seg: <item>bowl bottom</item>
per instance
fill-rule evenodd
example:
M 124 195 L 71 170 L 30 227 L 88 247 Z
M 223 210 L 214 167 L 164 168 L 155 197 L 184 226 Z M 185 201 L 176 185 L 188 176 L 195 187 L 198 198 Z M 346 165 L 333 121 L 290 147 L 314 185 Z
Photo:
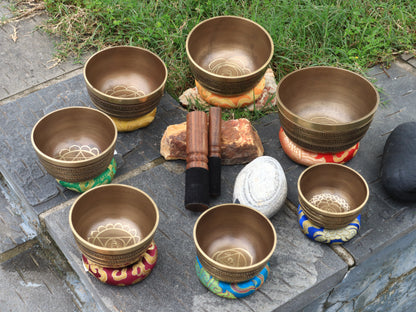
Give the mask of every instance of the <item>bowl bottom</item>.
M 212 255 L 212 259 L 222 264 L 234 267 L 242 267 L 251 265 L 253 262 L 253 257 L 247 249 L 239 247 L 233 247 L 229 248 L 225 248 L 220 250 L 215 251 Z
M 54 156 L 55 159 L 66 161 L 80 161 L 89 159 L 97 156 L 100 154 L 100 150 L 98 146 L 92 143 L 86 144 L 71 144 L 65 145 L 64 142 L 64 146 L 60 146 Z
M 236 283 L 229 283 L 220 281 L 211 275 L 205 270 L 200 261 L 198 257 L 196 257 L 195 267 L 197 275 L 201 283 L 208 289 L 215 294 L 219 296 L 224 298 L 233 299 L 242 298 L 250 295 L 260 288 L 267 279 L 270 272 L 270 267 L 268 263 L 266 265 L 256 276 L 251 279 L 247 281 Z
M 143 97 L 146 93 L 142 90 L 133 85 L 120 84 L 118 85 L 114 85 L 110 87 L 105 90 L 104 91 L 105 94 L 115 97 L 126 98 Z
M 92 275 L 102 282 L 110 285 L 119 286 L 126 286 L 135 284 L 145 279 L 151 273 L 153 269 L 156 264 L 158 253 L 156 244 L 152 242 L 141 260 L 136 263 L 126 267 L 117 269 L 101 267 L 90 262 L 88 260 L 83 254 L 82 256 L 83 264 L 85 269 Z
M 126 223 L 121 220 L 115 220 L 112 222 L 92 226 L 90 231 L 87 237 L 87 241 L 90 243 L 100 247 L 111 248 L 124 248 L 133 245 L 137 243 L 141 240 L 141 232 L 138 226 L 131 223 Z

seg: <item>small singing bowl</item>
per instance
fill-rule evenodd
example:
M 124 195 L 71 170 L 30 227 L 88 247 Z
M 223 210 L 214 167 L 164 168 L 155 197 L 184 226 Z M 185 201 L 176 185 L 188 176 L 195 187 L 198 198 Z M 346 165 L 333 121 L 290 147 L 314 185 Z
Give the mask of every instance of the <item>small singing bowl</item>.
M 103 173 L 107 168 L 114 156 L 114 152 L 117 136 L 117 128 L 113 121 L 104 113 L 92 108 L 86 107 L 68 107 L 51 112 L 40 119 L 35 125 L 32 130 L 31 137 L 31 141 L 39 160 L 47 172 L 54 177 L 59 180 L 67 182 L 82 182 L 96 177 Z
M 356 171 L 344 165 L 338 164 L 325 163 L 312 166 L 303 171 L 299 177 L 297 186 L 298 188 L 298 199 L 306 215 L 312 223 L 327 229 L 337 229 L 345 227 L 355 219 L 361 212 L 368 200 L 369 194 L 369 189 L 366 180 Z
M 252 208 L 238 204 L 223 204 L 211 208 L 202 213 L 196 222 L 193 233 L 197 254 L 200 261 L 205 270 L 218 280 L 230 283 L 237 283 L 251 279 L 259 273 L 266 265 L 275 250 L 276 242 L 276 232 L 271 222 L 263 214 Z
M 109 115 L 117 118 L 132 119 L 148 114 L 157 107 L 163 94 L 168 74 L 166 66 L 160 57 L 148 50 L 139 47 L 127 46 L 119 46 L 109 48 L 99 51 L 90 57 L 85 64 L 83 74 L 87 89 L 92 101 L 95 106 Z
M 159 220 L 159 213 L 155 202 L 144 192 L 134 187 L 120 184 L 109 184 L 100 186 L 92 189 L 79 196 L 70 209 L 69 218 L 69 223 L 76 242 L 83 255 L 91 262 L 102 267 L 115 268 L 120 268 L 128 266 L 139 261 L 148 249 L 153 239 Z
M 326 66 L 318 66 L 301 69 L 288 74 L 279 83 L 277 89 L 278 110 L 281 124 L 287 136 L 295 143 L 307 150 L 320 153 L 337 153 L 350 148 L 360 141 L 367 131 L 372 121 L 379 104 L 379 95 L 376 89 L 370 82 L 360 75 L 345 69 Z
M 261 26 L 251 20 L 235 16 L 219 16 L 204 21 L 196 25 L 188 35 L 186 42 L 186 50 L 190 65 L 190 68 L 196 80 L 204 87 L 210 91 L 217 94 L 230 96 L 244 93 L 254 88 L 263 76 L 272 57 L 274 49 L 273 42 L 268 32 Z

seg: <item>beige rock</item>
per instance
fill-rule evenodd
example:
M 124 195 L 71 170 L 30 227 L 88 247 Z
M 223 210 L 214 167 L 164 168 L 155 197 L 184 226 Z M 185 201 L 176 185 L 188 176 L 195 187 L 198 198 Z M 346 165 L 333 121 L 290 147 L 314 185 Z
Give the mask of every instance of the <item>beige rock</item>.
M 264 151 L 263 145 L 257 132 L 251 124 L 249 120 L 242 118 L 242 119 L 222 121 L 221 150 L 222 165 L 245 164 L 258 157 L 263 155 Z M 186 159 L 186 122 L 168 126 L 161 140 L 160 153 L 166 160 Z

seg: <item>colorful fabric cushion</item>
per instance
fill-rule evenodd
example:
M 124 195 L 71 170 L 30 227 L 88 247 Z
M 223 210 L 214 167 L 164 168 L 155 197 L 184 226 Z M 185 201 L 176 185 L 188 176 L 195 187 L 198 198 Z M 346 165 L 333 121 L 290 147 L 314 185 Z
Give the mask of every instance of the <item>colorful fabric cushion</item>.
M 256 276 L 250 280 L 238 283 L 229 283 L 220 281 L 208 273 L 202 266 L 197 256 L 196 258 L 195 267 L 198 277 L 202 284 L 212 292 L 217 295 L 224 298 L 233 299 L 242 298 L 252 294 L 263 285 L 268 276 L 270 272 L 269 262 L 262 271 Z
M 156 245 L 153 241 L 152 243 L 146 252 L 141 260 L 136 263 L 131 265 L 124 268 L 112 269 L 114 268 L 106 268 L 90 263 L 86 257 L 82 255 L 83 264 L 86 271 L 87 271 L 95 277 L 102 282 L 110 285 L 119 286 L 126 286 L 135 284 L 145 279 L 151 272 L 156 264 L 158 254 Z
M 118 118 L 111 116 L 110 117 L 114 122 L 116 125 L 118 132 L 128 132 L 136 130 L 140 128 L 143 128 L 147 126 L 151 123 L 152 123 L 155 117 L 157 110 L 157 108 L 156 108 L 147 114 L 134 119 L 124 119 Z
M 212 105 L 217 106 L 228 109 L 233 108 L 239 108 L 247 106 L 254 103 L 257 99 L 262 93 L 265 87 L 265 78 L 263 77 L 257 85 L 251 90 L 243 94 L 235 96 L 229 96 L 219 95 L 211 92 L 202 86 L 196 80 L 195 82 L 199 95 L 208 103 Z
M 115 176 L 116 172 L 116 163 L 114 158 L 113 158 L 106 170 L 100 175 L 92 179 L 86 181 L 80 182 L 67 182 L 57 179 L 57 182 L 61 185 L 73 191 L 81 193 L 100 185 L 109 184 Z
M 289 139 L 282 128 L 280 128 L 279 135 L 279 139 L 282 147 L 287 156 L 297 163 L 302 165 L 309 166 L 316 164 L 325 163 L 337 163 L 342 164 L 347 162 L 353 158 L 356 154 L 359 148 L 359 142 L 352 147 L 344 151 L 337 153 L 319 153 L 308 151 L 299 146 Z
M 340 229 L 330 230 L 314 225 L 307 217 L 304 213 L 300 204 L 297 211 L 299 224 L 301 228 L 303 233 L 310 239 L 321 243 L 334 244 L 341 244 L 346 242 L 352 239 L 358 233 L 360 226 L 361 219 L 361 215 L 360 215 L 348 225 L 345 227 Z

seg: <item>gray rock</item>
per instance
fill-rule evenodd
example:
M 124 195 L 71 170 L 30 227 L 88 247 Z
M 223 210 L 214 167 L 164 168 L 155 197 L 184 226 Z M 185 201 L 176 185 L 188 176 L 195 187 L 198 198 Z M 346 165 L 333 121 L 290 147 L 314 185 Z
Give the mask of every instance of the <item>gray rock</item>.
M 254 208 L 270 218 L 282 207 L 287 195 L 287 181 L 283 170 L 280 164 L 275 158 L 268 156 L 261 156 L 252 161 L 241 170 L 237 177 L 234 185 L 233 202 L 242 204 Z

